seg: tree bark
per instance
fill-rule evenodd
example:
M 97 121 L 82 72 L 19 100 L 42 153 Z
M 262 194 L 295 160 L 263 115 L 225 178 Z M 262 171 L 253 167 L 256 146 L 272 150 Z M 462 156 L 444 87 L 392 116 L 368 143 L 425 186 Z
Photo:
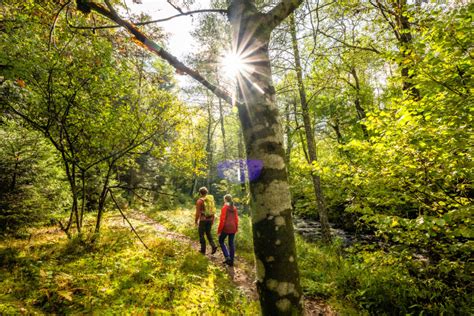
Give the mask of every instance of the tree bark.
M 309 162 L 311 165 L 317 160 L 316 145 L 315 145 L 313 128 L 310 117 L 309 108 L 307 101 L 306 92 L 302 76 L 302 70 L 298 45 L 297 42 L 294 15 L 290 15 L 290 34 L 291 32 L 293 50 L 296 69 L 297 79 L 304 126 L 309 157 Z M 331 240 L 331 237 L 327 211 L 324 195 L 322 190 L 320 177 L 312 172 L 311 176 L 317 204 L 317 208 L 321 225 L 321 230 L 323 241 L 328 244 Z
M 253 232 L 257 271 L 257 289 L 260 296 L 260 304 L 264 315 L 285 315 L 302 314 L 303 306 L 303 298 L 300 285 L 292 218 L 292 210 L 283 142 L 283 132 L 275 102 L 275 90 L 272 82 L 268 48 L 271 31 L 276 24 L 274 19 L 276 11 L 272 11 L 265 15 L 259 12 L 251 1 L 233 1 L 229 8 L 229 19 L 231 24 L 233 49 L 246 58 L 253 69 L 252 73 L 238 76 L 239 91 L 246 103 L 238 106 L 248 159 L 262 162 L 263 166 L 259 177 L 250 183 Z M 274 10 L 282 9 L 278 6 Z

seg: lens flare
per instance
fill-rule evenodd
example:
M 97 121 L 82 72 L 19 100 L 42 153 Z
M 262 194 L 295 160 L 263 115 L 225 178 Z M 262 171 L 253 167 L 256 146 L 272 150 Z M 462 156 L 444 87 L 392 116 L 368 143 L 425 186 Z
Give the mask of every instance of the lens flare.
M 233 52 L 229 52 L 223 56 L 220 63 L 221 63 L 224 76 L 228 79 L 235 80 L 239 75 L 243 75 L 249 71 L 250 67 L 249 65 L 242 56 L 238 54 Z

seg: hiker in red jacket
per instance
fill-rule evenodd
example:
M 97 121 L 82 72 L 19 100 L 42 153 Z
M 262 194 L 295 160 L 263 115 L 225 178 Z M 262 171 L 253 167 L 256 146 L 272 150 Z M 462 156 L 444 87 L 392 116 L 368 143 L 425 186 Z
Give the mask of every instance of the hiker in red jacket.
M 238 229 L 238 216 L 237 209 L 234 205 L 231 195 L 228 194 L 224 196 L 224 205 L 221 210 L 219 226 L 218 227 L 219 243 L 225 258 L 224 263 L 230 266 L 233 266 L 234 262 L 235 249 L 234 240 L 235 235 Z M 226 237 L 228 237 L 229 250 L 226 248 L 225 241 Z
M 208 191 L 206 187 L 202 187 L 199 189 L 200 197 L 196 202 L 195 225 L 198 225 L 198 230 L 201 248 L 200 251 L 204 255 L 206 252 L 206 241 L 204 236 L 205 234 L 212 248 L 211 254 L 213 254 L 217 251 L 217 247 L 213 239 L 211 231 L 212 226 L 215 217 L 214 214 L 206 216 L 205 211 L 205 201 L 211 202 L 215 211 L 214 203 L 214 199 L 212 195 L 208 195 Z

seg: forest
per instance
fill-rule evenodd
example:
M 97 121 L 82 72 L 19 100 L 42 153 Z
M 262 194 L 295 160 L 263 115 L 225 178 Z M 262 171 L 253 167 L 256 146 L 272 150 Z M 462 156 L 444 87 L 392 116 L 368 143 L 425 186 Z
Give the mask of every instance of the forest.
M 163 315 L 474 315 L 473 206 L 473 113 L 474 3 L 462 0 L 225 0 L 1 0 L 0 13 L 0 315 L 88 314 Z M 202 186 L 214 197 L 217 211 L 211 232 L 217 244 L 219 218 L 227 208 L 223 198 L 230 194 L 238 211 L 238 230 L 235 236 L 235 264 L 230 267 L 220 248 L 203 255 L 195 218 Z M 173 30 L 162 25 L 171 20 L 176 30 L 188 24 L 194 43 L 188 43 L 186 52 L 173 51 Z

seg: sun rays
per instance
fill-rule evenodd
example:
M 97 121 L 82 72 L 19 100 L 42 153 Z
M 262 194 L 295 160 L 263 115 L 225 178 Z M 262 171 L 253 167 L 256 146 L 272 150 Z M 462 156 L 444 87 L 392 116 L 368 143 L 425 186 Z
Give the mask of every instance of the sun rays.
M 241 97 L 246 101 L 248 94 L 253 92 L 249 90 L 255 90 L 262 94 L 266 93 L 259 83 L 262 77 L 268 77 L 271 75 L 262 66 L 268 59 L 268 55 L 261 53 L 261 45 L 257 42 L 250 42 L 253 31 L 244 35 L 240 43 L 233 43 L 233 49 L 223 53 L 219 61 L 220 68 L 224 79 L 229 81 L 232 87 L 232 99 L 235 100 Z M 236 86 L 240 89 L 241 93 L 240 96 L 237 96 Z

